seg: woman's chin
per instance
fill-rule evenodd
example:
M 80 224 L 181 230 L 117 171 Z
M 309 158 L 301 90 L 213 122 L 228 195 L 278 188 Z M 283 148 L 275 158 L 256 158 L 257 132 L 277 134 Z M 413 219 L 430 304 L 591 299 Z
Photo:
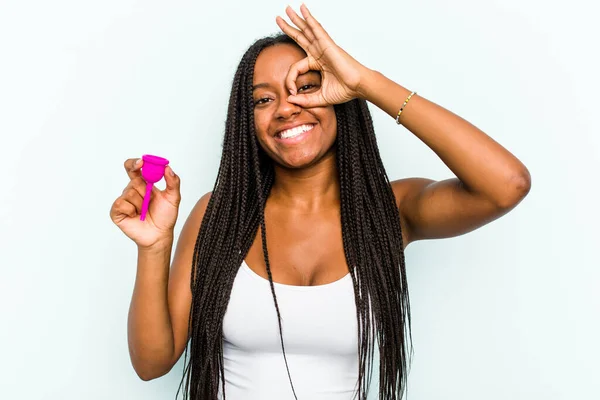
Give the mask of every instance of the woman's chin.
M 280 157 L 279 164 L 283 167 L 289 169 L 301 169 L 310 167 L 317 163 L 319 159 L 318 154 L 312 152 L 304 151 L 298 151 L 296 153 Z

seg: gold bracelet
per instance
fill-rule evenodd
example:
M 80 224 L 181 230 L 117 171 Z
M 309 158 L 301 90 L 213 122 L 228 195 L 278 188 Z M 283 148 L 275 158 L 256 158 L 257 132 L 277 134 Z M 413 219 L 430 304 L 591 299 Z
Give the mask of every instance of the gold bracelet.
M 401 124 L 400 120 L 400 116 L 407 103 L 408 103 L 412 96 L 416 94 L 416 92 L 412 92 L 407 98 L 402 106 L 399 111 L 396 118 L 396 122 L 399 126 Z

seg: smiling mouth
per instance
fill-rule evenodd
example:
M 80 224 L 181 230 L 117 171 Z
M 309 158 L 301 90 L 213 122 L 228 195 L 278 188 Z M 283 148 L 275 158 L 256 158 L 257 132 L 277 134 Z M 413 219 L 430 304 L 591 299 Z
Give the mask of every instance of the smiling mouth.
M 299 126 L 279 132 L 276 135 L 277 138 L 284 139 L 292 139 L 297 137 L 313 129 L 315 125 L 316 124 L 304 124 Z

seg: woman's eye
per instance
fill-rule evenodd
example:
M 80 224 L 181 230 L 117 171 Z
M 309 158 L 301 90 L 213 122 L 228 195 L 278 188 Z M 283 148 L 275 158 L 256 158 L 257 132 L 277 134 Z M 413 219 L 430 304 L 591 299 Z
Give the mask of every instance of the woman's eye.
M 309 84 L 305 85 L 304 85 L 299 88 L 298 87 L 298 92 L 307 90 L 312 88 L 316 86 L 315 85 Z
M 271 99 L 267 98 L 263 98 L 256 100 L 254 104 L 257 105 L 263 104 L 269 101 Z

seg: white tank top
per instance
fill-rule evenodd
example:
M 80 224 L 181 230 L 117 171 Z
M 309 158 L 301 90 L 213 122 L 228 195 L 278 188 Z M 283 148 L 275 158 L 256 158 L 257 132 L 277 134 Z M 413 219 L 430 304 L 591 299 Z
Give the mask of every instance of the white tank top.
M 275 283 L 275 290 L 281 315 L 284 343 L 291 377 L 298 400 L 351 400 L 358 381 L 358 338 L 355 300 L 351 276 L 348 274 L 342 278 L 329 284 L 314 286 L 297 286 Z M 255 273 L 243 262 L 234 281 L 230 299 L 223 323 L 225 388 L 227 400 L 294 400 L 282 352 L 277 318 L 269 281 Z

